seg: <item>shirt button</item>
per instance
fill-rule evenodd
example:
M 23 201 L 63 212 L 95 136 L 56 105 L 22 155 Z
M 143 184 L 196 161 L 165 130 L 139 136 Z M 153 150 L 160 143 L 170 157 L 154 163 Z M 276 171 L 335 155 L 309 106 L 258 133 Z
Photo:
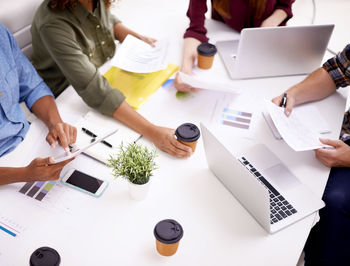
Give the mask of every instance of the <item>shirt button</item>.
M 2 92 L 1 94 L 0 92 L 0 97 L 3 96 Z
M 96 28 L 99 29 L 100 27 L 100 25 L 97 25 Z
M 107 60 L 110 60 L 110 57 L 108 55 Z
M 104 45 L 105 43 L 105 41 L 103 41 L 102 40 L 101 45 Z
M 89 54 L 90 59 L 93 55 L 92 53 L 89 53 Z

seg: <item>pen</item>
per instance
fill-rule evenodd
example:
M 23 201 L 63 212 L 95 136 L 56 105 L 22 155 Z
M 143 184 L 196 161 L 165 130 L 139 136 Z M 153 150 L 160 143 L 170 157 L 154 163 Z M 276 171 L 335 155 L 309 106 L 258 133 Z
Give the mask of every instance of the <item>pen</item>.
M 280 106 L 281 107 L 285 108 L 286 106 L 287 98 L 287 94 L 286 91 L 283 95 L 283 96 Z
M 142 138 L 143 135 L 141 135 L 133 142 L 135 143 Z
M 84 132 L 88 135 L 94 138 L 95 138 L 98 136 L 89 130 L 83 127 L 82 130 Z M 113 148 L 113 146 L 108 142 L 104 140 L 103 140 L 100 142 L 111 148 Z

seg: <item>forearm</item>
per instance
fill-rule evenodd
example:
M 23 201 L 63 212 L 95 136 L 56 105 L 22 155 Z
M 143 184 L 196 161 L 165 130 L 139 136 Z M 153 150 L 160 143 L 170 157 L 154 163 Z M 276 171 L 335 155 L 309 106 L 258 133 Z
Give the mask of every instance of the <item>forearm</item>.
M 42 120 L 49 129 L 51 128 L 58 123 L 59 123 L 63 122 L 60 116 L 55 102 L 53 97 L 49 96 L 44 96 L 35 102 L 32 108 L 33 113 L 41 120 Z
M 142 116 L 126 103 L 126 101 L 123 101 L 121 105 L 114 111 L 113 116 L 113 117 L 129 127 L 147 138 L 153 141 L 154 133 L 156 130 L 156 126 L 151 123 Z
M 132 35 L 138 38 L 140 38 L 140 35 L 137 33 L 131 30 L 125 26 L 121 23 L 118 23 L 114 25 L 114 33 L 115 39 L 121 42 L 125 39 L 128 34 Z
M 295 99 L 295 105 L 297 105 L 308 102 L 315 101 L 323 99 L 327 97 L 336 91 L 336 86 L 332 79 L 326 70 L 320 68 L 315 71 L 311 73 L 308 77 L 301 82 L 287 90 L 287 94 L 293 96 Z
M 29 181 L 26 174 L 25 167 L 20 168 L 6 167 L 0 167 L 0 185 L 2 185 L 19 182 L 24 182 Z
M 184 41 L 183 51 L 183 55 L 182 62 L 181 71 L 187 74 L 191 74 L 192 70 L 197 54 L 197 48 L 201 43 L 200 41 L 194 38 L 185 38 Z
M 261 26 L 277 26 L 279 25 L 286 19 L 288 15 L 287 14 L 284 10 L 280 9 L 276 9 L 269 17 L 264 20 Z

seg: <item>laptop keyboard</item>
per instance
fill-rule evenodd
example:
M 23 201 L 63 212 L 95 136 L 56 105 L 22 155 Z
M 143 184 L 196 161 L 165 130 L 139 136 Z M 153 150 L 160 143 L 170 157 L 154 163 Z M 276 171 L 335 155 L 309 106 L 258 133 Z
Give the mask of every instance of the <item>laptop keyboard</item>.
M 241 157 L 239 160 L 264 186 L 264 187 L 268 189 L 270 197 L 270 223 L 273 224 L 278 222 L 296 213 L 297 213 L 297 211 L 279 192 L 267 181 L 245 157 Z

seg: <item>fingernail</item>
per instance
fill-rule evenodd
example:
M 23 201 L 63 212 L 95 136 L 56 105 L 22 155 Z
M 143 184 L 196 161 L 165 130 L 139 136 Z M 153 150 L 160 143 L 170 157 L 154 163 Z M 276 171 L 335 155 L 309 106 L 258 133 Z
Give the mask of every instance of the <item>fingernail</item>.
M 49 157 L 49 162 L 51 163 L 55 163 L 55 161 L 53 157 Z
M 71 153 L 68 147 L 64 148 L 64 149 L 67 155 L 71 155 Z
M 55 148 L 55 143 L 52 143 L 51 146 L 53 148 Z

